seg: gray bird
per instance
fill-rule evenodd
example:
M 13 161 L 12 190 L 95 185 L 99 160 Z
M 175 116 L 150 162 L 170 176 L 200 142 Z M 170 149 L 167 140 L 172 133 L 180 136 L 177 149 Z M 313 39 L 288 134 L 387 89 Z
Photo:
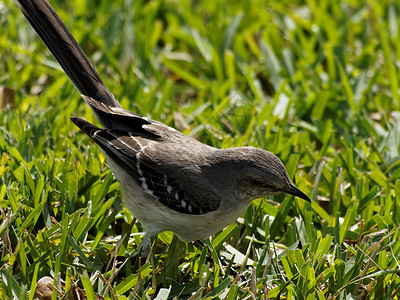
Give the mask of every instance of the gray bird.
M 115 177 L 119 182 L 126 207 L 143 224 L 146 234 L 141 247 L 147 248 L 150 237 L 163 231 L 172 231 L 184 242 L 205 239 L 235 221 L 246 209 L 254 199 L 277 193 L 287 193 L 309 201 L 311 200 L 292 183 L 282 162 L 270 152 L 252 147 L 217 149 L 195 140 L 164 124 L 123 109 L 104 84 L 86 56 L 64 24 L 46 0 L 18 0 L 22 12 L 60 64 L 100 122 L 103 128 L 98 127 L 80 118 L 72 117 L 72 121 L 95 142 L 100 146 Z

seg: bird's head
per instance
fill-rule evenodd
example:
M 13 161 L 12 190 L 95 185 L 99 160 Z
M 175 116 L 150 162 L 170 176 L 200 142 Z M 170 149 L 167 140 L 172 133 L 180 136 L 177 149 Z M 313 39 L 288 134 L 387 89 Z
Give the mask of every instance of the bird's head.
M 238 180 L 243 181 L 237 186 L 241 187 L 239 193 L 242 193 L 246 194 L 253 199 L 277 193 L 284 193 L 296 196 L 310 202 L 309 197 L 297 188 L 290 179 L 285 167 L 278 157 L 267 151 L 251 147 L 232 148 L 237 154 L 233 156 L 238 159 L 238 163 L 236 165 L 241 169 L 239 175 Z

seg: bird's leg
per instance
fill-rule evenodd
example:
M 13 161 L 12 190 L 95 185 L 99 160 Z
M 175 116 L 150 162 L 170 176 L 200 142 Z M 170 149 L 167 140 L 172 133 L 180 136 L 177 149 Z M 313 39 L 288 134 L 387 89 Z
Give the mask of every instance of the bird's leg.
M 228 271 L 230 275 L 234 276 L 235 277 L 239 275 L 241 273 L 236 271 L 232 268 L 234 256 L 230 261 L 228 261 L 222 256 L 218 253 L 216 251 L 212 245 L 209 239 L 205 240 L 198 240 L 194 242 L 196 247 L 206 246 L 210 249 L 211 253 L 215 252 L 218 258 L 218 262 L 222 273 L 224 275 L 226 271 Z M 241 276 L 242 281 L 247 279 L 243 276 Z M 213 261 L 215 262 L 214 255 L 213 257 Z M 226 268 L 222 270 L 222 266 Z
M 208 238 L 201 241 L 201 242 L 209 248 L 212 258 L 214 262 L 215 265 L 216 263 L 219 267 L 223 275 L 225 274 L 223 267 L 221 263 L 222 260 L 221 257 L 216 251 L 211 242 L 210 238 Z
M 138 253 L 141 258 L 146 259 L 149 253 L 150 247 L 150 239 L 152 235 L 147 233 L 145 233 L 145 235 L 138 249 Z

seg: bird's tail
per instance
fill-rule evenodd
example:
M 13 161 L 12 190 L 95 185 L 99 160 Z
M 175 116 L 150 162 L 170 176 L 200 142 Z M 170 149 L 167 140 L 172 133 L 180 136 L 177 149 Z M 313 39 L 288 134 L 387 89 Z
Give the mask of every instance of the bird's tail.
M 27 19 L 40 37 L 60 64 L 68 76 L 80 93 L 97 100 L 111 107 L 121 107 L 120 105 L 105 85 L 85 54 L 76 41 L 68 29 L 51 6 L 46 0 L 17 0 L 20 8 Z

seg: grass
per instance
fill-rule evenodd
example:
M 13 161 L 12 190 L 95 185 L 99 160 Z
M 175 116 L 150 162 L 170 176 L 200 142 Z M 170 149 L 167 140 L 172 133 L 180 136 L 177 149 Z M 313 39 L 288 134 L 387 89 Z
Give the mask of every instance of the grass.
M 400 290 L 400 138 L 399 62 L 400 58 L 400 3 L 388 0 L 256 1 L 85 1 L 50 1 L 93 62 L 108 87 L 121 102 L 123 107 L 173 126 L 205 143 L 221 148 L 250 145 L 272 151 L 283 161 L 296 185 L 314 199 L 312 205 L 285 195 L 255 200 L 239 220 L 213 237 L 210 248 L 179 242 L 169 231 L 158 235 L 149 261 L 139 261 L 134 253 L 143 237 L 140 224 L 132 224 L 132 215 L 124 208 L 119 188 L 98 148 L 68 120 L 71 114 L 95 120 L 73 86 L 25 20 L 13 0 L 1 0 L 0 5 L 0 84 L 16 89 L 16 106 L 0 111 L 0 198 L 2 218 L 0 226 L 0 299 L 32 299 L 39 278 L 50 275 L 61 297 L 71 298 L 73 293 L 85 294 L 89 300 L 101 295 L 106 299 L 396 299 Z M 226 261 L 220 262 L 217 253 Z

